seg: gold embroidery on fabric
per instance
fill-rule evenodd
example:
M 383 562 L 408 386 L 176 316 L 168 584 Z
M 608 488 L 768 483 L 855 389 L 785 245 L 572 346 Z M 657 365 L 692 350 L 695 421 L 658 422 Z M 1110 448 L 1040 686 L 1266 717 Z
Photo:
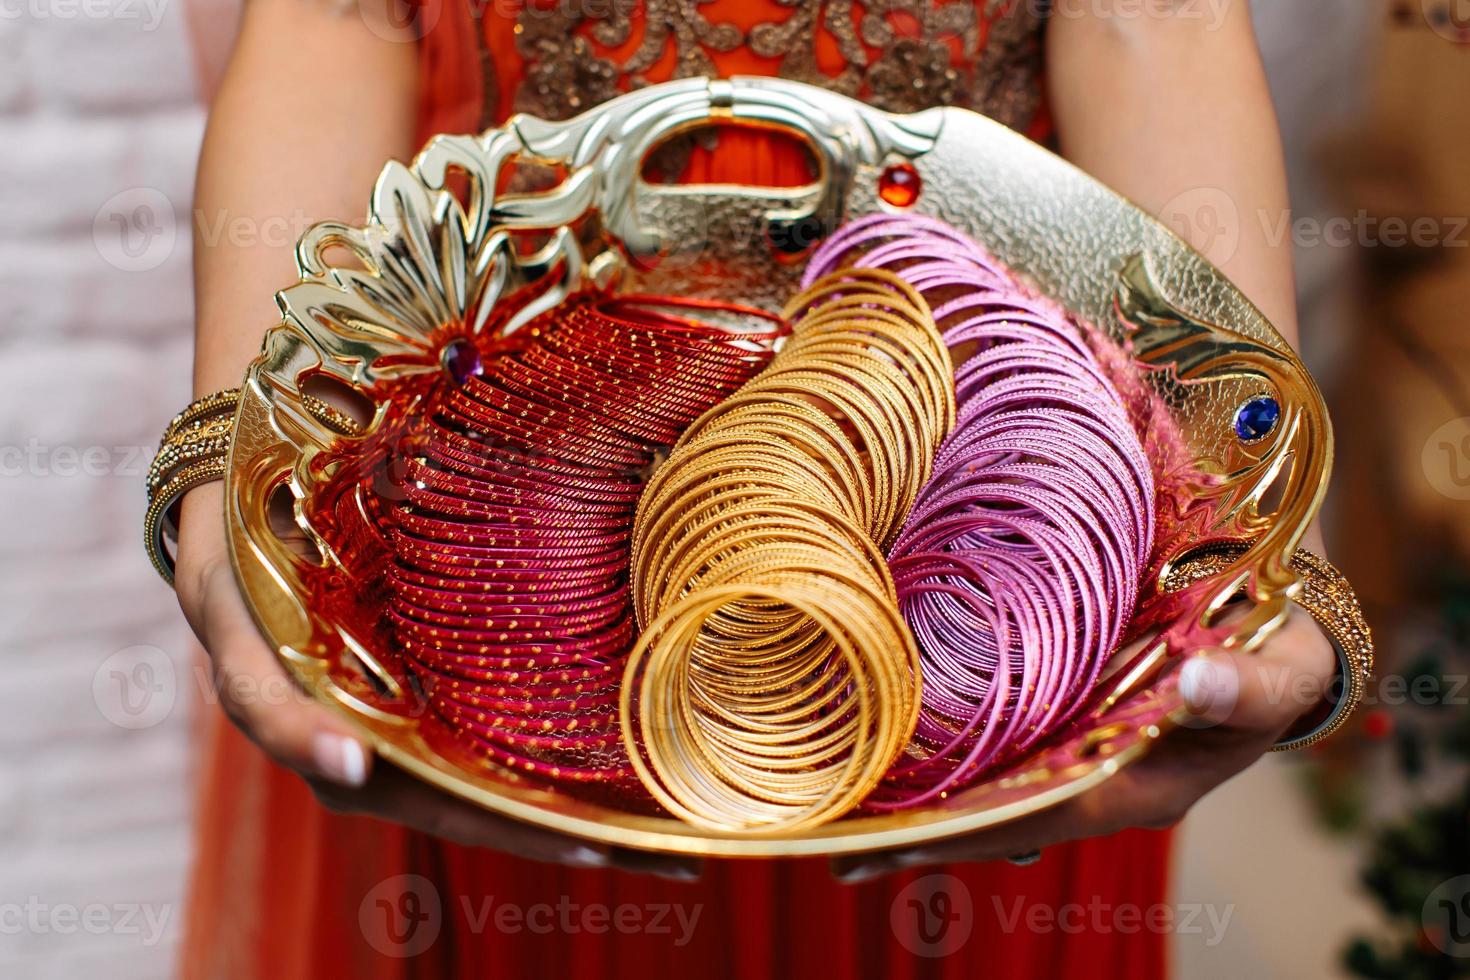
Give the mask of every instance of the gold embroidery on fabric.
M 623 45 L 632 38 L 639 0 L 559 0 L 554 8 L 540 9 L 528 2 L 515 23 L 517 46 L 528 65 L 513 108 L 551 119 L 566 119 L 625 90 L 650 83 L 644 74 L 673 49 L 675 78 L 716 74 L 711 52 L 727 52 L 746 44 L 758 56 L 779 59 L 776 70 L 781 76 L 823 86 L 897 113 L 946 104 L 966 105 L 1017 128 L 1031 122 L 1040 104 L 1042 5 L 1036 0 L 775 0 L 792 12 L 784 18 L 755 25 L 747 34 L 731 23 L 713 23 L 700 11 L 710 0 L 643 0 L 641 35 L 635 50 L 622 65 L 598 55 L 588 37 L 609 48 Z M 845 65 L 835 76 L 822 71 L 817 62 L 817 41 L 821 34 L 834 41 Z
M 1044 56 L 1042 37 L 1045 18 L 1043 5 L 1033 0 L 984 0 L 988 32 L 971 79 L 965 104 L 1013 128 L 1023 128 L 1034 119 L 1042 104 L 1041 78 Z

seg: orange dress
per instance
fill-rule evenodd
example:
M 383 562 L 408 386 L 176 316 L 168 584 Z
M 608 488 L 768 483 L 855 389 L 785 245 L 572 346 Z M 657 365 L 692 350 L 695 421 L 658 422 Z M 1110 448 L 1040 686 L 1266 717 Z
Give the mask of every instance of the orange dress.
M 520 980 L 524 978 L 920 978 L 1081 976 L 1141 980 L 1165 975 L 1166 947 L 1162 933 L 1111 927 L 1119 908 L 1136 922 L 1166 894 L 1168 834 L 1138 831 L 1053 847 L 1033 866 L 961 865 L 904 873 L 856 885 L 837 884 L 822 861 L 713 862 L 695 884 L 538 864 L 499 852 L 460 847 L 380 821 L 327 813 L 298 778 L 272 764 L 214 711 L 206 721 L 197 858 L 187 919 L 182 976 L 215 980 Z M 421 0 L 421 134 L 477 131 L 518 110 L 562 119 L 632 86 L 690 74 L 779 74 L 833 87 L 897 112 L 948 102 L 977 108 L 1039 139 L 1049 134 L 1041 90 L 1040 18 L 1028 0 L 561 0 L 526 9 L 517 0 Z M 758 133 L 734 131 L 680 160 L 681 180 L 792 184 L 808 180 L 801 152 Z

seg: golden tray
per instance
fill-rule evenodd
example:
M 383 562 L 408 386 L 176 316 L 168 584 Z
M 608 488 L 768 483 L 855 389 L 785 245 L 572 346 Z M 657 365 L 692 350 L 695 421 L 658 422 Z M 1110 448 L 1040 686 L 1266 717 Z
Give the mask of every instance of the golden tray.
M 365 225 L 318 224 L 296 247 L 300 281 L 277 294 L 283 317 L 246 375 L 226 476 L 226 521 L 236 578 L 258 626 L 305 689 L 356 724 L 380 756 L 450 793 L 517 820 L 611 845 L 692 855 L 770 857 L 874 851 L 973 833 L 1044 810 L 1096 786 L 1142 755 L 1182 717 L 1173 654 L 1211 644 L 1252 650 L 1281 623 L 1300 581 L 1288 562 L 1324 494 L 1331 463 L 1331 432 L 1321 396 L 1303 366 L 1268 322 L 1219 271 L 1150 215 L 1053 154 L 997 123 L 958 107 L 893 116 L 824 89 L 775 78 L 738 77 L 726 80 L 686 79 L 637 90 L 562 123 L 518 115 L 480 136 L 438 136 L 409 165 L 390 161 L 377 180 Z M 1130 663 L 1115 666 L 1082 720 L 1029 760 L 927 808 L 879 816 L 856 816 L 787 836 L 720 833 L 571 794 L 461 753 L 359 629 L 311 601 L 314 587 L 343 566 L 312 524 L 308 503 L 333 473 L 324 461 L 349 438 L 370 446 L 386 416 L 379 402 L 364 434 L 348 437 L 309 410 L 302 391 L 312 377 L 351 387 L 370 401 L 379 382 L 440 369 L 436 345 L 450 323 L 478 328 L 499 299 L 550 274 L 558 285 L 516 319 L 517 324 L 587 283 L 726 298 L 777 310 L 794 293 L 810 244 L 851 217 L 894 208 L 878 195 L 883 172 L 911 166 L 922 182 L 913 211 L 938 217 L 976 237 L 1007 265 L 1113 339 L 1132 358 L 1152 408 L 1134 413 L 1159 480 L 1156 558 L 1138 620 L 1159 633 Z M 800 188 L 652 184 L 641 175 L 651 151 L 711 124 L 776 129 L 804 144 L 816 162 L 817 180 Z M 1218 574 L 1166 591 L 1159 587 L 1191 552 L 1224 542 L 1247 546 Z M 1249 443 L 1237 436 L 1232 420 L 1246 400 L 1275 398 L 1280 418 L 1267 436 Z M 272 500 L 288 492 L 295 521 L 320 554 L 304 558 L 272 527 Z M 536 192 L 498 192 L 504 172 L 530 165 L 552 186 Z M 1242 591 L 1252 604 L 1247 615 L 1217 622 L 1224 602 Z

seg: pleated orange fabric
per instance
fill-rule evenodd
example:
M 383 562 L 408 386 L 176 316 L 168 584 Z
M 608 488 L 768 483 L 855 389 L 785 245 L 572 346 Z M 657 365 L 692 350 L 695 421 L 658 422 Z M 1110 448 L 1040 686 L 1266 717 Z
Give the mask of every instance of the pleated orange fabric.
M 1051 848 L 1028 868 L 999 863 L 926 869 L 850 886 L 835 882 L 822 861 L 714 862 L 694 884 L 537 864 L 500 852 L 463 848 L 375 820 L 328 814 L 296 776 L 271 764 L 215 710 L 205 717 L 196 864 L 189 902 L 181 974 L 189 980 L 451 980 L 719 978 L 1020 978 L 1084 976 L 1098 980 L 1146 980 L 1166 975 L 1166 934 L 1147 925 L 1161 920 L 1167 887 L 1169 833 L 1138 831 Z M 425 0 L 419 135 L 473 131 L 512 112 L 529 67 L 517 38 L 519 0 Z M 695 148 L 683 170 L 684 181 L 790 184 L 810 179 L 802 153 L 759 133 L 723 133 L 716 150 Z M 706 22 L 752 27 L 832 5 L 811 0 L 716 0 L 696 7 Z M 638 47 L 647 27 L 644 7 L 624 0 L 586 0 L 587 9 L 631 9 L 628 37 L 618 45 L 601 44 L 590 21 L 570 26 L 589 54 L 622 65 Z M 776 73 L 782 60 L 741 47 L 705 52 L 720 75 Z M 934 0 L 885 0 L 882 9 L 899 30 L 917 30 L 915 13 L 938 8 Z M 819 29 L 813 43 L 819 69 L 834 76 L 845 67 L 839 44 Z M 997 10 L 1027 0 L 974 0 L 982 40 Z M 673 42 L 640 76 L 652 82 L 670 77 L 675 56 Z M 1044 106 L 1021 127 L 1036 139 L 1048 135 Z M 668 8 L 696 0 L 647 0 L 669 17 Z M 972 73 L 990 70 L 984 61 L 958 67 Z

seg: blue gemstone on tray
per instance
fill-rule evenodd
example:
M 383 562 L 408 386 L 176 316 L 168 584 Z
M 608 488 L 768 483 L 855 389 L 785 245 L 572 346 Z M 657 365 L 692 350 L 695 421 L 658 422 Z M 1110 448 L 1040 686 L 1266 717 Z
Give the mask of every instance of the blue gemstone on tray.
M 1244 403 L 1237 411 L 1234 424 L 1237 435 L 1243 440 L 1249 442 L 1261 439 L 1270 433 L 1279 421 L 1281 412 L 1278 402 L 1269 396 L 1259 396 Z
M 461 338 L 453 341 L 444 348 L 441 357 L 444 368 L 456 385 L 463 385 L 470 377 L 480 373 L 482 365 L 478 349 L 470 340 Z

